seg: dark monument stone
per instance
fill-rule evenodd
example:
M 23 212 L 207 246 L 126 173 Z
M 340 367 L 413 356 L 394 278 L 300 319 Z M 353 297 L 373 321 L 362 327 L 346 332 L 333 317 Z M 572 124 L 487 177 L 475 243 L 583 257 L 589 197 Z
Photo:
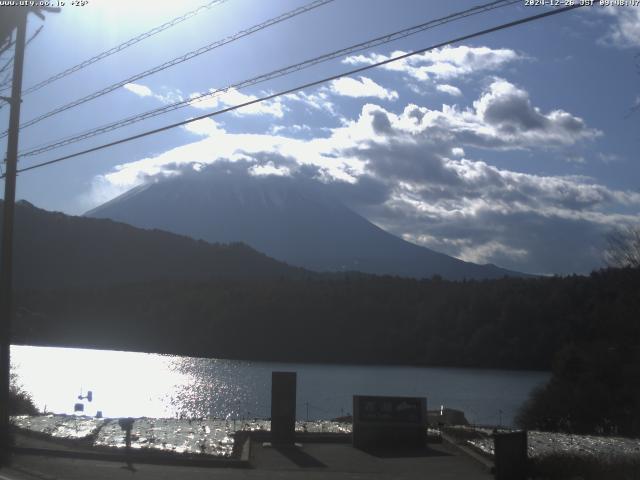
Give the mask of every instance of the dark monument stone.
M 272 443 L 277 444 L 293 444 L 295 439 L 296 399 L 296 372 L 272 372 L 271 424 L 271 435 Z
M 358 396 L 353 396 L 353 447 L 364 449 L 379 448 L 401 448 L 420 449 L 425 447 L 427 422 L 426 417 L 426 398 L 414 397 Z
M 498 480 L 526 480 L 528 471 L 527 466 L 527 431 L 517 431 L 519 432 L 499 433 L 494 434 L 494 446 L 495 478 Z

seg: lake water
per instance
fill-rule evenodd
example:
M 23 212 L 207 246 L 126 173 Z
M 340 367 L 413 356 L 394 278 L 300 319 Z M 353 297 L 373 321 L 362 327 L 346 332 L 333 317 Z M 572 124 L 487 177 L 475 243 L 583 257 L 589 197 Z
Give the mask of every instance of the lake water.
M 297 371 L 298 419 L 328 419 L 351 413 L 353 394 L 413 396 L 426 396 L 429 409 L 437 409 L 441 406 L 463 410 L 471 423 L 511 425 L 516 411 L 527 398 L 532 389 L 548 380 L 549 372 L 514 371 L 477 369 L 382 366 L 363 366 L 261 362 L 195 358 L 131 352 L 47 347 L 11 346 L 12 369 L 19 385 L 30 394 L 39 409 L 57 413 L 72 413 L 78 396 L 92 390 L 93 402 L 83 401 L 86 415 L 94 415 L 99 409 L 105 417 L 212 417 L 226 419 L 269 418 L 271 371 Z

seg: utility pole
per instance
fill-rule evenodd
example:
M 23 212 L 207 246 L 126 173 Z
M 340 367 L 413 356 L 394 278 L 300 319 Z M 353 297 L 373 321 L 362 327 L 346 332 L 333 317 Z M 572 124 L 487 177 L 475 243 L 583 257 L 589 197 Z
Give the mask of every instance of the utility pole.
M 22 79 L 26 37 L 27 17 L 31 11 L 44 20 L 43 11 L 54 13 L 60 12 L 60 8 L 40 7 L 12 9 L 11 14 L 14 14 L 13 25 L 16 31 L 11 98 L 5 99 L 10 105 L 10 112 L 6 162 L 5 185 L 3 212 L 2 239 L 0 257 L 0 465 L 7 465 L 10 460 L 10 449 L 12 442 L 10 427 L 9 408 L 10 368 L 10 353 L 12 322 L 12 284 L 13 238 L 18 144 L 19 137 Z
M 23 67 L 28 9 L 19 9 L 16 18 L 16 35 L 11 96 L 8 100 L 10 107 L 9 129 L 7 147 L 2 241 L 0 263 L 0 437 L 1 459 L 2 465 L 8 465 L 10 458 L 11 439 L 9 410 L 10 368 L 10 355 L 12 312 L 12 280 L 13 234 L 17 161 Z

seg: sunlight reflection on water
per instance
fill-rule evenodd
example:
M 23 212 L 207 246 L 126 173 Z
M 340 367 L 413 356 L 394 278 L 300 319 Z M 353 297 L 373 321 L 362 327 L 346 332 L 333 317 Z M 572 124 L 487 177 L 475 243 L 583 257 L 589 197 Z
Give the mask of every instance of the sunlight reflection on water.
M 29 392 L 39 410 L 60 413 L 72 413 L 78 395 L 93 391 L 94 402 L 85 402 L 85 414 L 94 415 L 99 409 L 107 416 L 115 417 L 126 416 L 152 416 L 164 417 L 177 415 L 171 404 L 172 391 L 191 382 L 190 376 L 171 367 L 178 357 L 129 352 L 67 348 L 11 346 L 12 370 L 17 374 L 18 382 Z
M 234 443 L 234 433 L 240 430 L 249 431 L 270 431 L 270 424 L 269 420 L 253 420 L 239 421 L 202 419 L 196 420 L 156 418 L 141 418 L 134 421 L 131 432 L 131 448 L 141 450 L 145 449 L 171 451 L 178 453 L 203 454 L 228 457 L 232 455 Z M 50 415 L 12 417 L 12 422 L 21 429 L 48 435 L 55 439 L 83 439 L 88 444 L 99 447 L 125 448 L 126 443 L 124 433 L 118 422 L 113 419 L 100 419 L 70 415 Z M 351 424 L 326 421 L 314 421 L 310 422 L 296 422 L 296 431 L 301 432 L 332 433 L 351 433 Z
M 98 410 L 106 417 L 213 418 L 224 420 L 270 417 L 271 371 L 298 371 L 297 406 L 298 419 L 329 419 L 350 413 L 353 394 L 427 396 L 429 408 L 438 408 L 442 405 L 463 410 L 472 423 L 497 424 L 499 417 L 506 426 L 510 424 L 516 411 L 534 387 L 547 381 L 549 373 L 451 368 L 290 364 L 195 358 L 143 353 L 66 348 L 11 346 L 12 367 L 19 382 L 30 395 L 41 411 L 72 414 L 78 395 L 92 390 L 93 402 L 84 401 L 84 415 L 95 415 Z

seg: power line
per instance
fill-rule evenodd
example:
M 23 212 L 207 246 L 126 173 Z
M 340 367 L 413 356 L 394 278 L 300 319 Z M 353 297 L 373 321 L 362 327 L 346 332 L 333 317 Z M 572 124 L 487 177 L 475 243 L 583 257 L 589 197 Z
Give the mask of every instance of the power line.
M 10 38 L 12 37 L 8 37 L 7 41 L 4 44 L 0 45 L 0 55 L 2 54 L 14 45 L 15 42 Z
M 39 35 L 43 28 L 43 25 L 42 25 L 38 27 L 38 28 L 30 37 L 26 42 L 25 44 L 25 48 L 27 46 Z
M 145 71 L 137 74 L 57 108 L 30 120 L 22 124 L 20 128 L 25 128 L 40 122 L 45 119 L 72 108 L 105 95 L 125 85 L 184 62 L 215 49 L 297 16 L 334 1 L 335 0 L 316 0 L 308 4 L 290 11 L 261 23 L 189 52 L 181 56 L 168 61 Z M 0 134 L 0 138 L 6 136 L 6 131 Z
M 11 73 L 12 72 L 8 71 L 5 73 L 5 70 L 8 70 L 8 67 L 13 64 L 13 58 L 12 56 L 0 69 L 0 75 L 4 74 L 4 76 L 0 82 L 0 86 L 10 85 L 11 79 Z M 5 104 L 1 103 L 0 102 L 0 110 L 4 105 Z
M 39 35 L 43 28 L 42 24 L 30 37 L 25 43 L 25 50 L 31 42 Z M 0 81 L 0 87 L 8 86 L 10 89 L 10 81 L 11 77 L 8 72 L 6 77 Z M 0 68 L 0 75 L 4 70 L 8 69 L 8 66 L 13 64 L 14 58 L 12 56 L 3 67 Z M 0 111 L 4 107 L 4 103 L 0 103 Z
M 92 64 L 121 51 L 148 38 L 168 29 L 193 17 L 206 10 L 208 10 L 217 5 L 224 3 L 229 0 L 213 0 L 208 3 L 186 13 L 150 30 L 128 40 L 63 71 L 44 80 L 28 88 L 22 92 L 22 97 L 60 79 L 87 67 Z
M 4 42 L 0 47 L 0 56 L 4 55 L 15 43 L 13 39 L 13 30 L 5 37 Z M 7 61 L 0 69 L 0 73 L 1 73 L 8 69 L 9 65 L 13 65 L 14 56 L 12 53 L 11 56 Z M 10 79 L 11 73 L 8 73 L 0 82 L 0 89 L 6 85 L 10 85 Z M 2 108 L 3 104 L 0 104 L 0 109 Z
M 290 74 L 333 59 L 358 52 L 398 40 L 441 25 L 520 2 L 520 0 L 498 0 L 492 2 L 455 13 L 389 34 L 382 36 L 344 48 L 264 74 L 216 89 L 208 92 L 200 93 L 187 99 L 176 102 L 108 124 L 98 127 L 76 135 L 58 140 L 40 147 L 34 148 L 21 154 L 20 158 L 40 154 L 55 149 L 154 117 L 186 106 L 193 103 L 222 94 L 230 89 L 241 89 Z
M 10 56 L 12 57 L 8 59 L 2 67 L 0 67 L 0 73 L 1 73 L 8 69 L 9 65 L 11 65 L 13 62 L 13 56 Z
M 372 64 L 303 84 L 292 88 L 268 95 L 211 113 L 178 122 L 94 147 L 54 159 L 29 166 L 18 170 L 18 172 L 24 172 L 57 163 L 86 154 L 91 153 L 161 132 L 207 118 L 216 116 L 248 106 L 286 95 L 331 81 L 375 68 L 411 57 L 432 50 L 516 26 L 527 23 L 582 7 L 583 5 L 578 4 L 570 6 L 559 8 L 539 14 L 530 16 L 466 35 L 417 50 Z
M 42 24 L 30 37 L 25 43 L 25 48 L 39 35 L 43 28 Z M 1 67 L 0 68 L 0 73 L 1 73 L 8 69 L 9 65 L 13 64 L 13 56 Z M 4 80 L 0 85 L 0 86 L 4 86 Z M 1 105 L 0 108 L 2 108 Z

